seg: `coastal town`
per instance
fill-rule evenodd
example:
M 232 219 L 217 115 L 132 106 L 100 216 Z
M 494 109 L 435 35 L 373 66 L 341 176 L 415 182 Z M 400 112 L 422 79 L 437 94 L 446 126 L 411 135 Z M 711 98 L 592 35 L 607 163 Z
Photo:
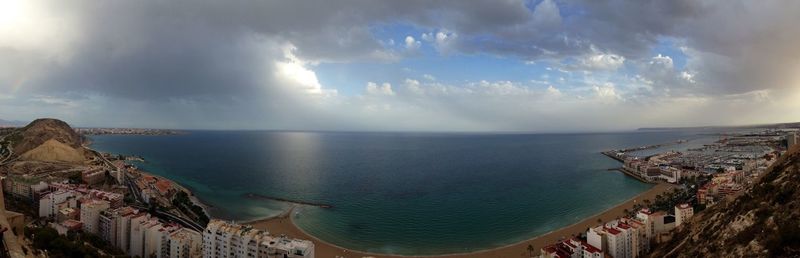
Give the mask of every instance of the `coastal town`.
M 210 219 L 207 211 L 189 190 L 168 179 L 150 174 L 132 165 L 130 161 L 141 161 L 141 157 L 132 157 L 95 151 L 83 145 L 83 134 L 134 134 L 157 135 L 172 133 L 164 130 L 124 129 L 72 130 L 65 122 L 51 119 L 40 119 L 23 128 L 5 128 L 0 131 L 0 173 L 2 177 L 3 210 L 4 216 L 0 216 L 0 227 L 3 232 L 4 257 L 109 257 L 113 256 L 148 257 L 315 257 L 313 241 L 295 239 L 227 221 Z
M 539 251 L 539 257 L 566 258 L 585 258 L 620 257 L 627 258 L 646 257 L 654 246 L 672 239 L 672 233 L 676 228 L 683 227 L 692 222 L 694 214 L 708 208 L 725 199 L 732 199 L 740 193 L 752 188 L 754 184 L 773 163 L 790 148 L 798 144 L 800 137 L 796 129 L 779 130 L 770 129 L 759 131 L 751 131 L 736 133 L 716 134 L 709 137 L 720 137 L 713 143 L 680 151 L 670 150 L 644 156 L 635 153 L 650 149 L 662 149 L 671 144 L 663 144 L 605 151 L 603 154 L 624 164 L 619 170 L 627 175 L 644 182 L 670 186 L 668 191 L 659 194 L 653 199 L 642 199 L 630 209 L 623 210 L 625 215 L 608 221 L 598 220 L 595 225 L 582 232 L 569 236 L 543 247 Z M 687 142 L 679 140 L 678 144 Z
M 140 157 L 98 152 L 85 145 L 84 136 L 59 120 L 41 119 L 24 128 L 4 129 L 0 131 L 0 172 L 2 176 L 3 214 L 0 218 L 5 253 L 10 257 L 100 257 L 111 256 L 154 257 L 312 257 L 332 254 L 336 257 L 395 257 L 348 250 L 322 242 L 291 225 L 292 208 L 278 217 L 249 224 L 242 224 L 210 218 L 206 207 L 186 188 L 168 179 L 142 171 L 134 164 L 144 160 Z M 652 249 L 673 238 L 672 231 L 695 222 L 697 213 L 749 189 L 777 159 L 800 140 L 797 130 L 767 130 L 709 135 L 718 138 L 708 144 L 677 148 L 692 143 L 688 140 L 602 152 L 608 157 L 621 162 L 620 172 L 637 180 L 654 185 L 649 191 L 602 213 L 565 228 L 513 245 L 479 252 L 451 255 L 446 257 L 507 257 L 516 252 L 525 257 L 622 257 L 627 258 L 646 257 Z M 293 207 L 319 204 L 255 195 L 250 197 L 291 203 Z M 137 132 L 122 129 L 118 132 Z

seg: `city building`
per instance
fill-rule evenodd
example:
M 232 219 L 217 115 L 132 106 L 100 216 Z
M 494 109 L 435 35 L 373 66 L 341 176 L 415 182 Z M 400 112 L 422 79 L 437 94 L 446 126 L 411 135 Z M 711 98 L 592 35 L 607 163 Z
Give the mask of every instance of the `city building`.
M 101 183 L 105 180 L 106 176 L 104 168 L 100 167 L 96 167 L 84 171 L 82 172 L 81 177 L 84 182 L 89 185 L 95 185 Z
M 83 223 L 83 231 L 87 233 L 95 234 L 99 234 L 100 213 L 110 208 L 109 202 L 105 201 L 92 199 L 88 199 L 81 203 L 80 212 L 80 222 Z
M 179 258 L 202 257 L 202 237 L 200 233 L 193 230 L 183 228 L 169 234 L 169 258 Z
M 315 251 L 313 242 L 307 240 L 291 239 L 284 236 L 273 237 L 267 232 L 255 229 L 250 226 L 229 223 L 219 220 L 212 220 L 207 226 L 203 234 L 203 257 L 232 258 L 256 257 L 261 258 L 274 258 L 278 257 L 287 258 L 314 258 Z
M 796 133 L 798 132 L 791 132 L 786 135 L 787 143 L 787 148 L 790 148 L 797 144 L 800 140 L 800 136 Z
M 95 189 L 89 189 L 83 186 L 71 184 L 56 183 L 52 183 L 48 185 L 49 192 L 55 192 L 64 191 L 69 192 L 73 195 L 80 199 L 94 199 L 103 200 L 109 202 L 111 208 L 118 208 L 123 206 L 124 202 L 124 198 L 123 194 L 103 191 Z
M 107 210 L 100 213 L 99 230 L 99 236 L 104 240 L 116 247 L 120 248 L 120 250 L 127 251 L 130 231 L 130 218 L 139 211 L 131 207 L 122 207 L 120 208 Z
M 12 196 L 26 201 L 33 202 L 38 200 L 39 194 L 48 189 L 48 184 L 40 179 L 36 177 L 25 175 L 22 176 L 10 175 L 2 179 L 4 193 L 8 194 Z
M 561 241 L 554 244 L 543 247 L 540 251 L 539 258 L 602 258 L 606 256 L 601 250 L 596 247 L 589 244 L 583 240 L 575 238 L 572 238 L 567 240 Z
M 39 217 L 51 217 L 56 216 L 59 211 L 64 208 L 77 208 L 77 203 L 75 193 L 71 191 L 61 190 L 48 193 L 41 196 L 39 200 Z
M 143 256 L 145 243 L 144 244 L 145 235 L 144 231 L 142 227 L 143 222 L 150 220 L 149 214 L 144 213 L 140 213 L 131 217 L 130 222 L 129 249 L 128 247 L 127 253 L 131 256 L 146 257 Z
M 681 225 L 687 221 L 694 215 L 693 208 L 691 205 L 684 203 L 683 204 L 679 204 L 675 206 L 674 211 L 675 209 L 675 225 L 676 227 Z

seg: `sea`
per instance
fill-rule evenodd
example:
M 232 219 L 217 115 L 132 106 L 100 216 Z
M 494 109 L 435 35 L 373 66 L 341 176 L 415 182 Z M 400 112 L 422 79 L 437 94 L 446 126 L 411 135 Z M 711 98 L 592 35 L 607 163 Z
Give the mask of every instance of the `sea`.
M 685 143 L 668 145 L 658 150 L 681 150 L 711 142 L 712 137 L 696 131 L 674 131 L 544 134 L 320 132 L 286 131 L 189 131 L 185 134 L 160 136 L 116 135 L 91 136 L 92 147 L 100 151 L 144 157 L 145 161 L 133 163 L 141 169 L 170 179 L 191 189 L 197 197 L 210 206 L 212 217 L 236 221 L 246 221 L 278 215 L 290 207 L 289 203 L 251 196 L 260 196 L 328 205 L 332 207 L 302 206 L 294 218 L 299 227 L 316 237 L 340 246 L 368 252 L 410 255 L 426 255 L 469 252 L 512 244 L 569 225 L 621 203 L 652 187 L 611 169 L 621 167 L 620 163 L 601 154 L 605 150 L 689 140 Z

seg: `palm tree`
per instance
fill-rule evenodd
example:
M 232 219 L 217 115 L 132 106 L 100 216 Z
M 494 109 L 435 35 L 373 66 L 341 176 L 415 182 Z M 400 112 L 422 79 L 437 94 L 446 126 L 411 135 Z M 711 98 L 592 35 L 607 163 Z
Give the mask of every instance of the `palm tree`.
M 532 252 L 533 254 L 534 248 L 530 243 L 527 247 L 527 249 L 529 252 L 529 257 L 533 257 Z

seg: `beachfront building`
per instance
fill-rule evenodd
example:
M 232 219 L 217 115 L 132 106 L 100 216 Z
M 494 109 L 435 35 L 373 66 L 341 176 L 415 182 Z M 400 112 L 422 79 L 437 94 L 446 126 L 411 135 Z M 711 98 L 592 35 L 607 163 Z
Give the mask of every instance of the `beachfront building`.
M 621 221 L 629 226 L 631 241 L 631 250 L 635 257 L 639 257 L 643 256 L 649 252 L 649 240 L 646 236 L 646 231 L 645 224 L 639 220 L 628 218 L 622 218 Z
M 169 258 L 179 258 L 202 257 L 202 237 L 200 233 L 195 231 L 184 228 L 182 228 L 172 232 L 169 236 Z
M 207 226 L 203 234 L 203 257 L 234 258 L 256 257 L 259 258 L 313 258 L 315 254 L 315 250 L 314 243 L 307 240 L 293 239 L 282 236 L 277 237 L 271 235 L 265 231 L 255 229 L 250 226 L 231 223 L 219 220 L 212 220 Z
M 657 220 L 658 214 L 652 212 L 647 208 L 642 208 L 636 215 L 636 219 L 643 223 L 645 226 L 645 235 L 648 240 L 654 238 L 656 233 L 655 232 L 655 221 Z
M 176 224 L 164 223 L 146 213 L 138 211 L 129 207 L 124 207 L 106 213 L 115 223 L 109 223 L 116 226 L 116 235 L 110 242 L 131 256 L 164 258 L 175 257 L 201 257 L 202 238 L 200 233 L 180 226 Z
M 605 224 L 589 229 L 586 234 L 588 244 L 596 247 L 607 254 L 612 257 L 633 258 L 642 257 L 649 252 L 649 241 L 646 235 L 646 227 L 644 223 L 638 220 L 629 218 L 624 218 L 612 221 Z
M 158 221 L 158 219 L 153 217 L 149 220 L 145 221 L 142 225 L 140 229 L 142 230 L 143 240 L 144 245 L 143 250 L 144 257 L 158 257 L 161 252 L 161 247 L 163 239 L 163 233 L 164 225 Z
M 601 250 L 596 247 L 591 245 L 586 241 L 576 238 L 573 238 L 543 247 L 540 251 L 539 258 L 604 258 L 605 254 Z
M 675 225 L 676 227 L 681 225 L 684 223 L 694 215 L 693 211 L 693 207 L 689 204 L 683 203 L 684 204 L 679 204 L 675 206 Z
M 99 229 L 100 213 L 110 208 L 110 204 L 106 201 L 99 200 L 93 199 L 89 199 L 81 203 L 80 214 L 80 222 L 83 223 L 83 231 L 87 233 L 95 234 L 99 234 Z

